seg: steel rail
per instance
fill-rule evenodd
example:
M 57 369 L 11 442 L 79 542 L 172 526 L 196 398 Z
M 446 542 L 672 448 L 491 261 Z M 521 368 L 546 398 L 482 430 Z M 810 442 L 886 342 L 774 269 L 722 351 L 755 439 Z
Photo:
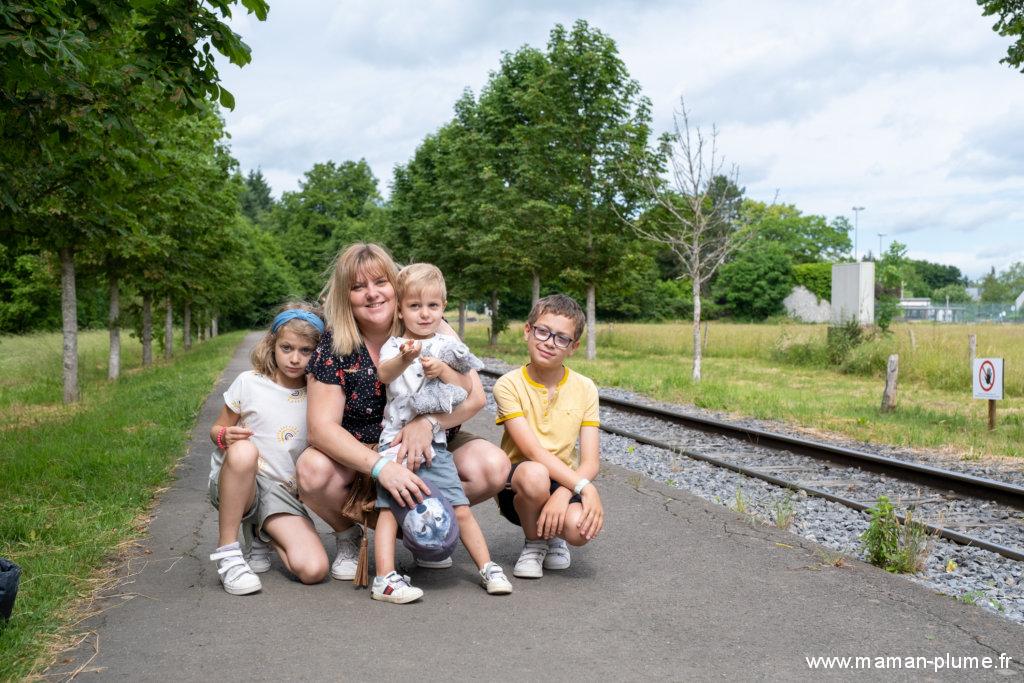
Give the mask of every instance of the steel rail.
M 1008 483 L 904 461 L 752 428 L 734 425 L 718 420 L 693 416 L 662 408 L 638 404 L 601 395 L 600 403 L 643 415 L 651 415 L 691 427 L 749 441 L 767 447 L 795 451 L 805 455 L 837 461 L 905 479 L 926 483 L 934 487 L 949 488 L 977 497 L 995 499 L 1024 510 L 1024 488 Z M 772 475 L 625 430 L 601 424 L 603 431 L 713 465 L 790 490 L 804 491 L 809 495 L 831 501 L 864 513 L 869 509 L 869 505 L 819 489 L 776 477 Z M 942 527 L 920 522 L 931 533 L 961 545 L 977 547 L 1019 561 L 1024 561 L 1024 551 L 990 542 Z M 498 378 L 503 374 L 485 367 L 479 373 Z M 905 516 L 896 514 L 902 524 L 906 522 Z
M 805 492 L 809 495 L 838 503 L 864 513 L 869 509 L 869 505 L 819 489 L 784 479 L 713 457 L 694 452 L 618 428 L 602 425 L 601 430 L 642 443 L 698 460 L 753 478 L 759 479 L 780 487 Z M 981 548 L 1018 561 L 1024 561 L 1024 552 L 941 527 L 916 520 L 931 533 L 959 544 Z M 901 523 L 907 523 L 904 515 L 896 514 Z
M 602 395 L 599 399 L 603 405 L 642 415 L 657 417 L 692 428 L 743 440 L 770 448 L 788 450 L 819 459 L 824 459 L 943 489 L 949 489 L 975 497 L 996 501 L 1024 511 L 1024 487 L 1009 483 L 939 468 L 924 464 L 905 461 L 829 444 L 818 443 L 805 439 L 754 428 L 735 425 L 719 420 L 691 415 L 659 407 L 643 405 Z M 479 372 L 492 377 L 500 377 L 502 373 L 486 368 Z

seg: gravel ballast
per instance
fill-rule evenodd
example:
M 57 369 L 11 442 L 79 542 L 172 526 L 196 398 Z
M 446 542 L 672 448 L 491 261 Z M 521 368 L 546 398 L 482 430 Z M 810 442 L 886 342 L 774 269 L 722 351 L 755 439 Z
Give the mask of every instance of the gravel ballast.
M 837 503 L 800 494 L 686 456 L 601 431 L 601 459 L 746 514 L 753 523 L 776 524 L 837 553 L 866 559 L 859 536 L 868 528 L 868 516 Z M 969 602 L 1024 625 L 1024 564 L 987 551 L 934 538 L 924 571 L 904 576 L 913 581 L 965 602 Z M 933 501 L 933 508 L 927 507 L 932 496 L 920 486 L 849 467 L 822 463 L 815 475 L 838 480 L 856 478 L 873 497 L 883 493 L 894 500 L 917 500 L 922 517 L 933 524 L 939 521 L 928 516 L 942 513 L 954 529 L 958 520 L 977 525 L 966 532 L 1009 547 L 1024 547 L 1024 514 L 976 499 Z M 665 422 L 602 407 L 602 423 L 728 461 L 753 458 L 760 469 L 780 465 L 793 455 L 758 447 L 726 437 L 673 426 L 667 428 Z M 828 443 L 1024 485 L 1024 469 L 1014 463 L 956 463 L 945 454 L 929 454 L 888 446 L 830 439 Z M 742 420 L 686 406 L 661 403 L 618 389 L 601 389 L 601 395 L 713 418 L 735 424 L 808 438 L 806 434 L 783 425 L 757 420 Z M 513 367 L 493 359 L 486 359 L 488 368 L 503 371 Z M 488 409 L 496 409 L 489 391 L 494 379 L 482 377 L 488 396 Z M 839 561 L 839 556 L 826 556 L 823 562 Z M 977 520 L 985 521 L 987 528 L 978 528 Z

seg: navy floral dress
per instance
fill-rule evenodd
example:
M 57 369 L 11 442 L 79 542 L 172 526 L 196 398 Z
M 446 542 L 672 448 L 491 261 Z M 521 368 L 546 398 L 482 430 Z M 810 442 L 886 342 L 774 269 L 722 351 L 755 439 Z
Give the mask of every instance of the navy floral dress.
M 376 446 L 381 433 L 386 399 L 385 387 L 379 381 L 376 367 L 364 345 L 344 357 L 337 356 L 332 349 L 332 331 L 326 331 L 322 336 L 308 363 L 306 372 L 313 375 L 320 383 L 341 386 L 345 397 L 345 406 L 341 426 L 363 443 Z

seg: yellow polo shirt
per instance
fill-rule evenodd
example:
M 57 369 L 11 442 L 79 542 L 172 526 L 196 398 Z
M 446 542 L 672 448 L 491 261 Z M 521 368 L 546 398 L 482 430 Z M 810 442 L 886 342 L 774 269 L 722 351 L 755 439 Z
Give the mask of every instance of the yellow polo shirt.
M 567 368 L 555 391 L 551 392 L 543 385 L 532 380 L 524 366 L 503 375 L 494 385 L 493 393 L 497 406 L 496 425 L 519 416 L 526 418 L 533 432 L 542 446 L 575 470 L 580 463 L 576 446 L 582 426 L 599 426 L 599 402 L 597 389 L 592 380 Z M 514 465 L 527 459 L 515 444 L 506 429 L 503 435 L 501 445 Z

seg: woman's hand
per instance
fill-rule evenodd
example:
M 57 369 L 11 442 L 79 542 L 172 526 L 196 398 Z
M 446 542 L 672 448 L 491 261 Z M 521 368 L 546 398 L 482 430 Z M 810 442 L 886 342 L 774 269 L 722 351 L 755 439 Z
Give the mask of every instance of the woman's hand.
M 241 440 L 246 440 L 253 434 L 253 430 L 240 426 L 228 426 L 225 431 L 223 439 L 225 445 L 229 447 L 234 443 Z
M 391 443 L 391 446 L 400 445 L 395 461 L 400 465 L 404 465 L 411 471 L 417 470 L 421 464 L 430 465 L 433 454 L 432 444 L 433 434 L 430 423 L 424 417 L 420 416 L 408 423 L 399 433 Z
M 595 485 L 591 483 L 582 489 L 581 493 L 583 513 L 578 524 L 578 530 L 583 537 L 591 541 L 602 530 L 604 515 L 601 500 Z
M 388 462 L 380 471 L 377 481 L 392 497 L 401 507 L 411 507 L 431 493 L 426 484 L 414 473 L 402 466 L 394 462 Z
M 549 498 L 540 513 L 537 523 L 537 530 L 542 539 L 550 539 L 561 533 L 572 492 L 564 487 L 559 487 Z

